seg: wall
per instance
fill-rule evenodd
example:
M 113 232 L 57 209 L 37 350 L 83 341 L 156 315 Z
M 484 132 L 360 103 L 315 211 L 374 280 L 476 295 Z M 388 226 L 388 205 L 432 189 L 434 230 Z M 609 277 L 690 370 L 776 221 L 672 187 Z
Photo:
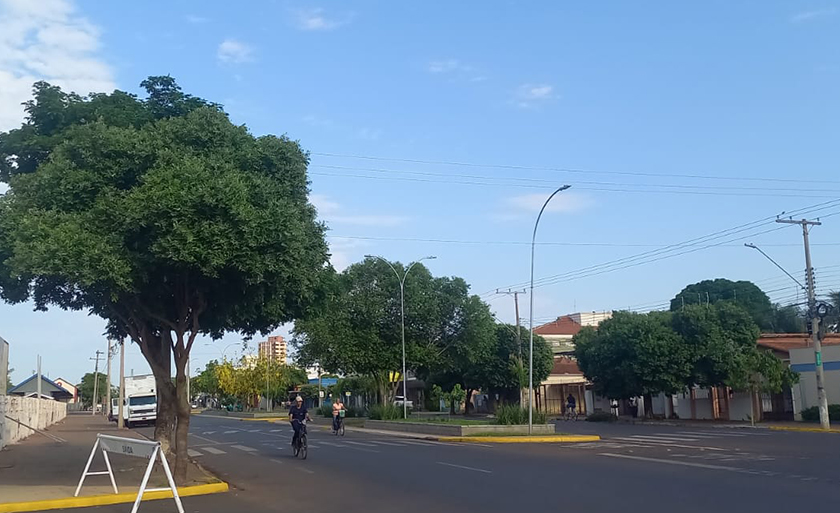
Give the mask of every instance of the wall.
M 800 377 L 800 384 L 793 386 L 795 408 L 798 415 L 801 410 L 818 405 L 816 384 L 815 367 L 814 363 L 815 359 L 814 351 L 812 347 L 800 349 L 794 349 L 790 351 L 790 357 L 791 369 L 799 373 Z M 825 378 L 824 384 L 829 404 L 840 404 L 840 345 L 822 346 L 822 358 Z
M 736 421 L 749 421 L 750 417 L 752 414 L 752 403 L 751 394 L 748 392 L 736 392 L 729 400 L 729 420 Z
M 0 396 L 0 416 L 6 420 L 0 435 L 0 447 L 17 442 L 31 435 L 34 431 L 21 425 L 17 421 L 40 430 L 62 420 L 66 417 L 67 407 L 65 403 L 49 400 L 11 396 Z

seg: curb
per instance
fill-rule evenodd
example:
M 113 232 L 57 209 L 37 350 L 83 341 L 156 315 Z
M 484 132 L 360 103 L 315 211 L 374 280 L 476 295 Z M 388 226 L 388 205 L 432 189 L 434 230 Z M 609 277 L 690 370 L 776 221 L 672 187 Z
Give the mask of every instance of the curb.
M 558 436 L 501 436 L 463 437 L 438 437 L 436 441 L 447 442 L 484 443 L 570 443 L 591 442 L 600 441 L 601 437 L 597 435 L 573 435 L 565 436 L 562 435 Z
M 31 512 L 60 509 L 77 508 L 132 503 L 136 500 L 137 493 L 129 492 L 125 493 L 79 497 L 72 497 L 34 501 L 7 503 L 0 503 L 0 513 L 8 513 Z M 179 497 L 186 497 L 229 492 L 229 485 L 225 482 L 212 483 L 178 488 Z M 144 501 L 152 500 L 169 499 L 173 497 L 171 490 L 146 492 L 143 497 Z
M 813 427 L 806 427 L 770 426 L 769 429 L 775 431 L 807 432 L 818 433 L 840 433 L 840 429 L 833 429 L 825 430 L 821 428 Z

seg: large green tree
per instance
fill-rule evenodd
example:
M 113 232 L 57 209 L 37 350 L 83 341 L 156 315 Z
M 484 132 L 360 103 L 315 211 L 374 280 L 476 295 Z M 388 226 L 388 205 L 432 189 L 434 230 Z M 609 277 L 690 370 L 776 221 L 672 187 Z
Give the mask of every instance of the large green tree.
M 696 305 L 715 304 L 719 302 L 728 302 L 736 304 L 746 310 L 760 329 L 767 331 L 773 331 L 773 308 L 769 298 L 758 286 L 748 281 L 733 281 L 726 279 L 716 279 L 712 280 L 706 280 L 687 286 L 671 300 L 670 311 L 677 311 L 687 306 Z
M 171 77 L 151 77 L 142 83 L 148 95 L 143 100 L 122 91 L 79 97 L 42 82 L 35 84 L 34 99 L 26 104 L 27 118 L 21 128 L 0 134 L 0 175 L 10 189 L 0 200 L 0 295 L 9 302 L 33 299 L 37 310 L 51 306 L 86 311 L 106 319 L 111 337 L 129 336 L 137 343 L 155 375 L 160 402 L 155 434 L 167 451 L 175 450 L 177 479 L 185 479 L 190 408 L 186 391 L 186 363 L 197 336 L 221 337 L 225 332 L 266 333 L 302 315 L 316 295 L 317 283 L 328 258 L 323 226 L 316 221 L 314 207 L 308 202 L 307 155 L 297 143 L 285 137 L 254 136 L 243 126 L 234 126 L 218 105 L 184 94 Z M 176 380 L 171 380 L 174 359 Z
M 107 380 L 106 374 L 102 373 L 86 373 L 82 378 L 81 382 L 76 385 L 83 406 L 88 407 L 92 406 L 94 398 L 94 387 L 96 387 L 98 397 L 96 403 L 100 403 L 107 394 L 107 390 L 105 387 Z M 112 386 L 111 389 L 111 397 L 118 397 L 118 389 Z M 103 407 L 107 410 L 107 405 L 103 405 Z
M 297 346 L 299 362 L 305 365 L 319 364 L 324 370 L 344 375 L 368 376 L 375 381 L 382 403 L 392 402 L 401 381 L 390 379 L 390 373 L 401 372 L 402 358 L 399 280 L 387 263 L 378 259 L 368 258 L 327 279 L 326 299 L 319 309 L 296 323 L 293 343 Z M 461 278 L 433 277 L 423 265 L 414 265 L 405 282 L 405 328 L 407 369 L 419 375 L 428 376 L 440 369 L 463 368 L 464 363 L 476 359 L 482 352 L 472 350 L 483 345 L 493 336 L 493 322 L 486 305 L 470 294 L 468 285 Z M 405 265 L 392 263 L 401 275 L 405 271 Z
M 487 391 L 493 402 L 497 396 L 504 403 L 519 403 L 521 391 L 528 387 L 529 331 L 521 326 L 518 338 L 515 325 L 497 324 L 495 328 L 495 339 L 488 358 L 478 364 L 476 370 L 480 376 L 481 388 Z M 554 361 L 550 345 L 541 337 L 535 334 L 534 341 L 533 377 L 535 386 L 545 380 L 551 372 Z
M 670 326 L 670 314 L 661 312 L 641 313 L 615 312 L 612 318 L 604 321 L 597 328 L 585 327 L 574 338 L 576 356 L 580 367 L 586 377 L 592 382 L 596 392 L 605 397 L 623 399 L 660 393 L 673 394 L 685 389 L 691 372 L 691 355 L 681 338 Z

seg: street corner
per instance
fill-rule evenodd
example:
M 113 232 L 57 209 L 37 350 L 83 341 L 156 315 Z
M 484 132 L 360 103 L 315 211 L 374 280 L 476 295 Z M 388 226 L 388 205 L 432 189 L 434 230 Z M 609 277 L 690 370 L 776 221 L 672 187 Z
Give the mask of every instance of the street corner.
M 0 503 L 0 513 L 9 513 L 32 512 L 65 509 L 70 509 L 133 503 L 137 497 L 136 491 L 114 494 L 107 494 L 78 497 L 71 497 L 42 500 Z M 182 487 L 177 490 L 178 494 L 181 498 L 229 492 L 229 484 L 220 480 L 216 482 Z M 171 490 L 158 490 L 144 493 L 143 501 L 167 499 L 173 499 L 173 494 Z
M 547 435 L 543 436 L 484 436 L 462 437 L 440 437 L 435 440 L 443 442 L 480 443 L 573 443 L 596 442 L 601 440 L 601 437 L 597 435 Z

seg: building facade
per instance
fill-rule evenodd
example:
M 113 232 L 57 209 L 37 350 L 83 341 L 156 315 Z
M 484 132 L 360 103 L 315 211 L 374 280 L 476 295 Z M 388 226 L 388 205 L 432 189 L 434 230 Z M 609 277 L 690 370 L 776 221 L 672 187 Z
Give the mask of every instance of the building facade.
M 287 360 L 287 344 L 283 336 L 270 336 L 267 341 L 259 342 L 259 356 L 263 358 L 268 358 L 277 363 L 285 364 Z

